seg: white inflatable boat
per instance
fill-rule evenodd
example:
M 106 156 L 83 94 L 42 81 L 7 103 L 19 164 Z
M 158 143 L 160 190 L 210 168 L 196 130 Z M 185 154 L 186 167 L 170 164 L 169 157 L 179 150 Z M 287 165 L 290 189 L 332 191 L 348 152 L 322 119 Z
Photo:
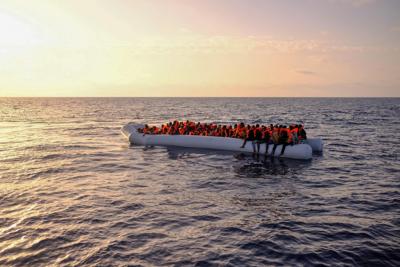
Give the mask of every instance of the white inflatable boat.
M 150 134 L 144 135 L 136 130 L 143 127 L 143 124 L 128 123 L 127 125 L 123 126 L 121 130 L 124 136 L 128 139 L 131 144 L 149 146 L 174 146 L 194 148 L 211 149 L 232 151 L 250 153 L 254 152 L 251 142 L 247 142 L 246 147 L 242 148 L 243 139 L 223 137 L 205 136 L 183 135 L 152 135 Z M 322 139 L 309 139 L 307 144 L 299 144 L 291 146 L 287 146 L 282 157 L 295 159 L 308 160 L 312 158 L 312 151 L 322 152 Z M 260 148 L 260 154 L 272 155 L 273 145 L 269 145 L 268 151 L 266 151 L 266 145 L 262 144 Z M 278 145 L 275 151 L 275 156 L 281 155 L 282 145 Z

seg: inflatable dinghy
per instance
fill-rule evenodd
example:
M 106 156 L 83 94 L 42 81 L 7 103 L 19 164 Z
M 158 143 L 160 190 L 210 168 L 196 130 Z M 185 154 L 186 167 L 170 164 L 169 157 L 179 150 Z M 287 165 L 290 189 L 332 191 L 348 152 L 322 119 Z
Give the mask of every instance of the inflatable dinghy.
M 224 137 L 190 135 L 170 135 L 160 134 L 156 135 L 139 133 L 137 129 L 145 127 L 141 124 L 129 123 L 122 127 L 121 131 L 131 144 L 149 146 L 172 146 L 208 149 L 223 150 L 248 153 L 253 153 L 253 148 L 251 142 L 247 142 L 245 147 L 242 149 L 243 139 Z M 298 144 L 291 146 L 290 145 L 286 147 L 284 153 L 281 157 L 304 160 L 308 160 L 312 158 L 313 146 L 317 149 L 322 149 L 322 141 L 319 139 L 314 139 L 317 141 L 312 141 L 306 144 Z M 269 145 L 268 151 L 266 151 L 266 145 L 261 143 L 260 152 L 262 154 L 272 155 L 273 145 Z M 273 156 L 280 156 L 283 145 L 278 145 Z

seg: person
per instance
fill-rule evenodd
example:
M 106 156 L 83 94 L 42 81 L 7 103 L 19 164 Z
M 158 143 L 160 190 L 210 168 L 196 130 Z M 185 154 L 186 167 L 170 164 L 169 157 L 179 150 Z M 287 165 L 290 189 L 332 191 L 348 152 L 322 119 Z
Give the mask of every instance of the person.
M 245 138 L 243 143 L 241 147 L 242 148 L 244 148 L 247 142 L 247 141 L 251 141 L 252 143 L 253 149 L 253 153 L 255 153 L 255 145 L 253 141 L 255 140 L 255 132 L 253 128 L 249 125 L 247 125 L 247 131 L 246 129 L 247 134 L 246 138 Z
M 298 125 L 298 137 L 299 141 L 306 140 L 307 140 L 307 135 L 305 130 L 304 129 L 303 125 L 299 124 L 301 125 Z
M 272 141 L 274 145 L 273 147 L 271 156 L 274 157 L 276 149 L 276 148 L 279 144 L 280 138 L 279 131 L 280 133 L 280 127 L 276 126 L 278 125 L 272 126 L 273 125 L 269 126 L 272 127 Z
M 265 156 L 267 156 L 268 155 L 269 145 L 270 144 L 272 143 L 271 137 L 271 133 L 270 128 L 269 130 L 266 126 L 265 129 L 263 132 L 263 138 L 262 138 L 264 143 L 266 144 Z
M 292 135 L 289 129 L 285 126 L 284 125 L 281 129 L 279 137 L 279 143 L 282 144 L 282 149 L 280 155 L 281 156 L 283 155 L 287 145 L 291 144 L 292 146 Z
M 260 144 L 264 142 L 261 129 L 260 130 L 260 125 L 258 124 L 257 123 L 254 130 L 255 132 L 255 137 L 253 142 L 256 144 L 257 148 L 257 154 L 259 154 L 260 150 Z
M 239 124 L 236 129 L 235 137 L 238 138 L 244 138 L 243 135 L 244 129 L 245 131 L 245 126 L 243 122 Z
M 150 134 L 150 130 L 148 125 L 146 123 L 143 130 L 143 136 L 147 134 Z
M 298 128 L 294 127 L 296 126 L 291 125 L 289 128 L 292 136 L 293 144 L 297 144 L 299 143 L 298 138 Z

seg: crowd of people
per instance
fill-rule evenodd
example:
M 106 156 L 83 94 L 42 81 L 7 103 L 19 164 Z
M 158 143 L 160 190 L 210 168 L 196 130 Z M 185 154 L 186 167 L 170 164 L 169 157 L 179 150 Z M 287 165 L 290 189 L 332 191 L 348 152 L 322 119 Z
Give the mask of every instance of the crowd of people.
M 247 142 L 251 142 L 254 153 L 259 153 L 261 144 L 266 144 L 266 151 L 268 151 L 269 145 L 273 145 L 272 155 L 274 155 L 276 147 L 282 143 L 283 147 L 281 151 L 281 155 L 283 154 L 287 145 L 292 145 L 300 143 L 307 139 L 306 132 L 302 124 L 294 124 L 289 126 L 281 125 L 276 125 L 270 124 L 269 126 L 256 124 L 257 125 L 246 125 L 243 123 L 231 125 L 223 125 L 212 123 L 204 123 L 189 121 L 175 121 L 159 126 L 150 126 L 146 125 L 142 128 L 138 129 L 139 132 L 144 134 L 157 134 L 180 135 L 190 135 L 211 136 L 222 137 L 239 138 L 244 140 L 241 147 L 243 148 Z

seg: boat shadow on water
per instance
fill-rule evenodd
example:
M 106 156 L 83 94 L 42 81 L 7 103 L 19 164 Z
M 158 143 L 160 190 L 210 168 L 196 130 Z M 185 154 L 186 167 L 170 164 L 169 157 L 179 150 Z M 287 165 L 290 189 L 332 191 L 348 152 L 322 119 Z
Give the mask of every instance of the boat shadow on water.
M 266 157 L 263 155 L 258 156 L 256 155 L 241 154 L 236 154 L 234 157 L 239 160 L 234 167 L 234 171 L 241 177 L 246 178 L 259 178 L 267 176 L 274 176 L 279 175 L 279 176 L 295 174 L 300 172 L 311 165 L 311 161 L 306 161 L 290 159 L 275 157 Z
M 240 153 L 228 151 L 191 148 L 168 146 L 166 149 L 168 154 L 168 158 L 172 160 L 178 160 L 195 156 L 205 156 L 216 157 L 220 160 L 227 161 L 237 176 L 241 178 L 260 178 L 273 175 L 274 176 L 290 175 L 298 173 L 311 166 L 312 161 L 299 160 L 267 156 L 263 155 L 256 155 L 249 153 Z M 144 148 L 144 150 L 149 150 L 154 149 L 157 147 L 149 146 Z M 235 160 L 228 160 L 233 158 Z

